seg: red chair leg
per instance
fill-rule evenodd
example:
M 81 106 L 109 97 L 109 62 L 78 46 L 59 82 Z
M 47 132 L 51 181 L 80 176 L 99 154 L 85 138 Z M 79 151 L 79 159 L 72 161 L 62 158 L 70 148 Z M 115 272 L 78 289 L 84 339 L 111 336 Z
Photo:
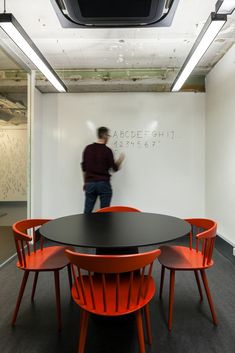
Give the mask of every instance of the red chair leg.
M 205 271 L 206 270 L 200 270 L 201 274 L 201 275 L 205 289 L 206 293 L 210 308 L 214 324 L 217 325 L 218 325 L 218 322 L 212 298 L 209 287 L 207 277 Z
M 67 266 L 68 277 L 69 281 L 70 289 L 72 289 L 72 278 L 71 269 L 71 265 L 70 264 L 68 265 Z
M 159 298 L 162 299 L 162 294 L 164 282 L 165 268 L 162 264 L 161 271 L 161 278 L 160 285 Z
M 175 270 L 170 270 L 170 283 L 169 300 L 169 309 L 168 324 L 168 328 L 170 331 L 172 330 L 173 314 L 174 295 L 175 275 Z
M 61 311 L 60 294 L 60 288 L 59 271 L 57 270 L 55 271 L 54 272 L 55 287 L 56 301 L 57 316 L 58 322 L 58 330 L 61 330 Z
M 84 351 L 86 341 L 87 333 L 88 324 L 89 314 L 87 311 L 83 310 L 81 310 L 81 316 L 80 327 L 79 342 L 78 349 L 78 353 L 83 353 Z
M 15 309 L 13 316 L 12 323 L 12 325 L 16 325 L 15 324 L 17 317 L 17 316 L 21 302 L 23 296 L 27 281 L 29 275 L 29 271 L 24 271 L 24 275 L 22 280 L 20 289 Z
M 201 286 L 200 281 L 199 275 L 198 274 L 198 270 L 194 270 L 194 272 L 198 288 L 200 297 L 200 300 L 203 301 L 203 295 Z
M 143 329 L 142 320 L 141 311 L 139 310 L 135 313 L 136 317 L 136 321 L 138 337 L 139 349 L 140 353 L 145 353 L 145 349 L 144 338 Z M 83 352 L 78 352 L 81 353 Z
M 36 289 L 37 283 L 39 272 L 35 272 L 34 277 L 34 281 L 32 291 L 31 297 L 31 301 L 35 300 L 34 299 L 34 297 Z
M 147 341 L 150 346 L 152 343 L 152 335 L 151 324 L 149 308 L 149 304 L 147 304 L 144 308 L 145 319 L 146 323 L 147 340 Z

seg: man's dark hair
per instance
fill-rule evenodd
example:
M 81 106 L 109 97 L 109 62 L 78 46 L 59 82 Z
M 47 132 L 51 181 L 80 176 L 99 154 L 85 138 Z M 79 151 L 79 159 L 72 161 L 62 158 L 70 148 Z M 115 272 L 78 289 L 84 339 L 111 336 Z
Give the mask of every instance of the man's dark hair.
M 99 127 L 97 130 L 97 135 L 99 139 L 102 139 L 104 136 L 105 135 L 109 133 L 109 129 L 106 127 Z

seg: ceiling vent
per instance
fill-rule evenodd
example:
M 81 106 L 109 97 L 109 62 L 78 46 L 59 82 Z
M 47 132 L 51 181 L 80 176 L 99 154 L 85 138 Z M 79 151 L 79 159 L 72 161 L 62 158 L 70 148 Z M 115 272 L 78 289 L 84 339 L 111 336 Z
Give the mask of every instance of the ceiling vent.
M 82 27 L 97 27 L 101 28 L 108 27 L 161 27 L 170 26 L 172 22 L 179 0 L 51 0 L 52 4 L 63 27 L 71 28 Z

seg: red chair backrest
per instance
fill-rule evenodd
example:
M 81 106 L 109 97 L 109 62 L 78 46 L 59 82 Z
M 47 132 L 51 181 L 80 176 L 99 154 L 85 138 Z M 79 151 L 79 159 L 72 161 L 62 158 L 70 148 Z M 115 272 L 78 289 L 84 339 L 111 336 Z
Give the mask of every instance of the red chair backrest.
M 196 219 L 186 219 L 184 220 L 191 224 L 190 241 L 190 249 L 192 249 L 192 243 L 193 235 L 195 235 L 196 241 L 196 252 L 200 251 L 203 255 L 203 266 L 208 265 L 209 265 L 212 259 L 213 252 L 215 241 L 217 229 L 217 223 L 214 221 L 210 219 L 198 218 L 194 218 Z
M 122 301 L 126 299 L 126 308 L 129 309 L 132 299 L 135 276 L 138 277 L 140 285 L 139 286 L 137 296 L 137 306 L 141 297 L 146 295 L 151 276 L 153 263 L 156 258 L 160 255 L 161 251 L 158 249 L 156 250 L 144 253 L 127 255 L 94 255 L 77 253 L 66 249 L 66 254 L 72 266 L 74 281 L 78 297 L 82 296 L 83 302 L 87 302 L 86 292 L 84 289 L 84 285 L 83 276 L 86 275 L 89 279 L 90 294 L 92 299 L 92 303 L 95 309 L 95 295 L 93 279 L 94 277 L 92 273 L 96 274 L 95 276 L 101 275 L 102 285 L 102 299 L 104 308 L 107 308 L 107 292 L 106 283 L 113 281 L 115 284 L 116 302 L 115 306 L 117 312 L 118 310 L 120 298 L 120 289 L 122 285 L 121 281 L 123 280 L 121 274 L 125 272 L 124 280 L 128 282 L 129 291 L 125 293 L 126 297 L 124 299 L 122 294 Z M 135 271 L 137 270 L 141 270 L 136 275 Z M 146 271 L 147 278 L 144 276 Z M 145 284 L 145 288 L 143 288 L 143 284 Z M 80 286 L 81 292 L 79 289 Z
M 40 226 L 49 221 L 49 219 L 27 219 L 15 222 L 12 227 L 18 258 L 21 267 L 26 267 L 26 261 L 25 246 L 27 249 L 27 253 L 30 257 L 30 248 L 29 241 L 30 243 L 33 239 L 33 251 L 36 252 L 36 231 Z M 43 238 L 44 237 L 40 236 L 40 245 L 42 251 L 43 249 Z
M 100 213 L 98 212 L 141 212 L 141 211 L 135 208 L 127 206 L 112 206 L 108 207 L 102 208 L 96 211 L 96 212 Z

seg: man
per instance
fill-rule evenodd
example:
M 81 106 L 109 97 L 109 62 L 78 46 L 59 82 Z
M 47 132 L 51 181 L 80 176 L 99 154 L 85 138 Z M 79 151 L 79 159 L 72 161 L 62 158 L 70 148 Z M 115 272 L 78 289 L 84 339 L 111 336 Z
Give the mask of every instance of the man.
M 83 172 L 84 180 L 85 202 L 85 206 L 84 213 L 89 214 L 91 213 L 95 204 L 98 195 L 100 199 L 100 208 L 108 207 L 110 204 L 112 196 L 112 189 L 110 183 L 110 179 L 111 175 L 109 173 L 110 169 L 116 172 L 120 167 L 124 159 L 124 154 L 121 154 L 118 160 L 114 161 L 113 153 L 111 149 L 108 147 L 106 145 L 110 136 L 109 133 L 109 129 L 105 127 L 99 127 L 97 131 L 98 140 L 94 143 L 87 146 L 83 152 L 83 160 L 81 164 Z

